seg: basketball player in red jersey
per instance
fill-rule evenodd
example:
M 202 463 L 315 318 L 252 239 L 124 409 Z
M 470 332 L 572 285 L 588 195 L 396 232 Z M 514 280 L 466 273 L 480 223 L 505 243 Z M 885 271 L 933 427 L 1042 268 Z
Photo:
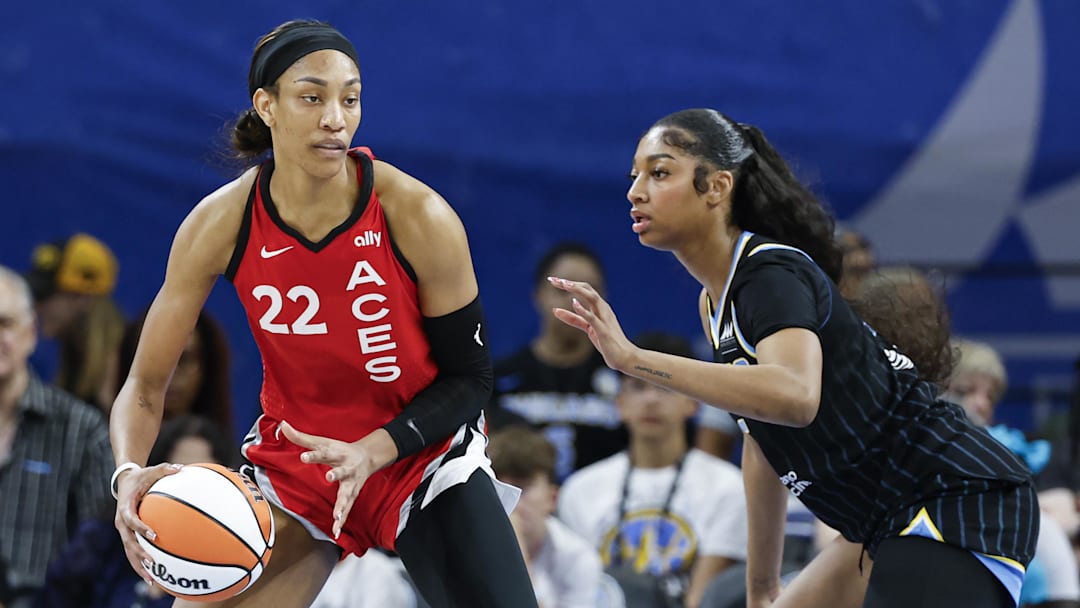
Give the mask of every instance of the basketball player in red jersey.
M 482 406 L 490 397 L 492 373 L 476 283 L 464 228 L 451 207 L 432 189 L 362 149 L 348 149 L 360 119 L 360 76 L 355 48 L 337 31 L 324 23 L 292 20 L 263 37 L 255 48 L 248 79 L 253 104 L 234 125 L 233 144 L 239 155 L 254 159 L 272 150 L 271 158 L 202 200 L 176 232 L 163 285 L 150 310 L 130 374 L 115 403 L 110 428 L 118 468 L 112 483 L 118 497 L 116 523 L 132 566 L 141 573 L 150 560 L 134 537 L 154 534 L 137 516 L 137 504 L 153 482 L 172 471 L 167 465 L 142 468 L 160 425 L 164 389 L 200 310 L 218 275 L 232 280 L 246 311 L 264 363 L 263 411 L 242 448 L 263 495 L 273 504 L 278 538 L 266 573 L 249 589 L 219 606 L 309 606 L 340 556 L 382 546 L 397 551 L 427 602 L 433 606 L 537 606 L 505 509 L 516 499 L 515 489 L 495 483 L 486 455 Z

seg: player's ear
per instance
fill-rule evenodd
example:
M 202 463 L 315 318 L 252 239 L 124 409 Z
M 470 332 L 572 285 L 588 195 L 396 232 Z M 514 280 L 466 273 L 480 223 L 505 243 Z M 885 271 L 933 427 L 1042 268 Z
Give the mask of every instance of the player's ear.
M 706 194 L 707 199 L 710 205 L 717 205 L 730 199 L 734 186 L 734 177 L 730 170 L 716 170 L 708 178 L 708 184 L 709 188 Z
M 258 115 L 268 127 L 272 127 L 274 122 L 273 109 L 274 103 L 274 96 L 264 89 L 258 88 L 252 98 L 253 107 Z

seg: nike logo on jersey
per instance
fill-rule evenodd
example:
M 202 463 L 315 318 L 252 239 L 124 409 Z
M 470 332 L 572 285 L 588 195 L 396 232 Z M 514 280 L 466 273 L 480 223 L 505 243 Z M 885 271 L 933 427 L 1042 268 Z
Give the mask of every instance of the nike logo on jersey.
M 380 247 L 382 234 L 383 233 L 372 230 L 365 230 L 364 233 L 354 238 L 354 245 L 357 247 L 366 247 L 371 246 Z
M 293 248 L 293 246 L 288 246 L 280 249 L 272 250 L 267 250 L 266 246 L 264 245 L 261 250 L 260 253 L 261 258 L 268 259 L 279 255 L 284 253 Z
M 478 323 L 476 331 L 473 337 L 475 341 L 479 346 L 483 347 L 484 345 L 482 341 L 480 336 L 481 330 L 481 325 L 482 324 Z

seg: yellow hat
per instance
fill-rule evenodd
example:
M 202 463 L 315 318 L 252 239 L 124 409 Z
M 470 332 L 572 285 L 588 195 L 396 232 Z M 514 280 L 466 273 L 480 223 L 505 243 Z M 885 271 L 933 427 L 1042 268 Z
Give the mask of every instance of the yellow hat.
M 115 289 L 118 271 L 118 263 L 112 251 L 101 241 L 87 234 L 79 233 L 61 241 L 40 244 L 34 249 L 31 259 L 31 268 L 26 277 L 37 300 L 43 299 L 59 291 L 87 295 L 109 295 Z

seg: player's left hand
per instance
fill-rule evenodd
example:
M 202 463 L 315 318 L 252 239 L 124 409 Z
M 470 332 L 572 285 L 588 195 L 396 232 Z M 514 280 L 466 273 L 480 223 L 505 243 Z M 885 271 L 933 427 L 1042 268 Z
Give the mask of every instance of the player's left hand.
M 359 440 L 351 443 L 301 432 L 292 427 L 289 423 L 282 421 L 279 426 L 280 430 L 291 443 L 310 449 L 300 455 L 302 463 L 321 464 L 331 467 L 326 474 L 327 481 L 340 483 L 334 510 L 333 537 L 337 538 L 363 485 L 372 474 L 393 462 L 397 456 L 396 446 L 388 433 L 384 429 L 379 429 Z
M 571 281 L 555 277 L 548 277 L 549 282 L 555 287 L 573 295 L 572 311 L 560 308 L 553 309 L 554 315 L 561 321 L 586 333 L 609 367 L 622 372 L 636 346 L 625 335 L 612 308 L 589 283 Z

